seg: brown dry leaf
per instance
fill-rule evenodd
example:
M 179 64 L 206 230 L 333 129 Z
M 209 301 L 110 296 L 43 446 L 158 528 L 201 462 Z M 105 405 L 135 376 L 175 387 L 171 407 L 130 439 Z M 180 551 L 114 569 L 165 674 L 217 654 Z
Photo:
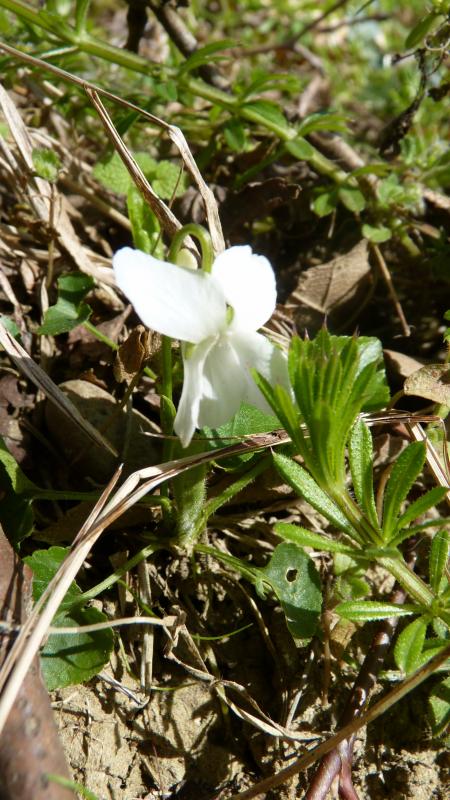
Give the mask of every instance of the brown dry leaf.
M 138 325 L 130 334 L 117 351 L 113 370 L 116 381 L 120 383 L 126 381 L 128 384 L 145 365 L 146 361 L 154 354 L 155 348 L 154 338 L 158 338 L 160 344 L 160 337 L 156 333 L 154 337 L 152 333 L 142 325 Z
M 423 365 L 422 362 L 403 353 L 387 349 L 382 350 L 388 366 L 393 374 L 403 379 L 407 378 L 415 372 L 421 369 Z
M 296 324 L 298 329 L 308 328 L 312 331 L 319 328 L 327 317 L 336 325 L 348 320 L 348 316 L 356 310 L 360 311 L 362 305 L 369 295 L 369 289 L 372 283 L 371 269 L 368 256 L 368 242 L 362 239 L 352 250 L 326 263 L 311 267 L 300 275 L 296 288 L 287 299 L 286 308 L 293 311 Z
M 448 364 L 435 364 L 425 366 L 415 372 L 406 379 L 404 386 L 404 394 L 418 396 L 440 404 L 450 406 L 450 369 Z

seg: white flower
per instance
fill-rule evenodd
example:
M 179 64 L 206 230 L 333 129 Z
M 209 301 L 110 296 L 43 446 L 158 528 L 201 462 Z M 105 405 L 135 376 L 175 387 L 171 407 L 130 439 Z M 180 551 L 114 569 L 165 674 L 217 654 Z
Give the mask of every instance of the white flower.
M 188 446 L 196 427 L 208 426 L 215 428 L 232 418 L 244 401 L 266 411 L 270 409 L 251 376 L 250 369 L 254 368 L 272 383 L 288 385 L 286 356 L 264 336 L 256 332 L 272 315 L 276 301 L 275 277 L 270 262 L 263 256 L 253 255 L 250 246 L 235 246 L 221 253 L 214 261 L 211 273 L 192 270 L 159 260 L 138 250 L 123 248 L 115 254 L 113 261 L 117 284 L 133 305 L 138 315 L 147 326 L 162 334 L 192 344 L 183 348 L 184 382 L 174 426 L 183 446 Z

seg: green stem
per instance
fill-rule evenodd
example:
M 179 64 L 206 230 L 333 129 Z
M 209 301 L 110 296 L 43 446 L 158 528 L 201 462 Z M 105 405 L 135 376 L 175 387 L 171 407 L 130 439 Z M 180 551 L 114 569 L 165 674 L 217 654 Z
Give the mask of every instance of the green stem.
M 202 253 L 202 269 L 206 272 L 211 272 L 212 266 L 214 259 L 214 253 L 211 238 L 209 233 L 206 229 L 199 225 L 194 223 L 189 223 L 176 232 L 172 240 L 168 255 L 168 261 L 175 263 L 179 252 L 183 246 L 185 238 L 189 235 L 193 236 L 199 241 Z
M 229 554 L 225 553 L 207 545 L 199 544 L 194 545 L 194 551 L 200 553 L 211 556 L 215 558 L 238 572 L 250 582 L 254 584 L 259 581 L 261 572 L 259 568 L 253 568 L 248 566 L 244 561 Z
M 408 593 L 411 597 L 426 608 L 430 608 L 435 598 L 433 593 L 422 579 L 408 567 L 401 557 L 397 559 L 385 557 L 378 559 L 378 563 L 392 574 L 398 582 Z
M 163 547 L 158 542 L 153 542 L 142 549 L 118 568 L 114 572 L 101 582 L 89 590 L 83 593 L 76 601 L 76 605 L 83 604 L 111 588 L 114 584 L 118 582 L 124 574 L 132 569 L 155 552 Z

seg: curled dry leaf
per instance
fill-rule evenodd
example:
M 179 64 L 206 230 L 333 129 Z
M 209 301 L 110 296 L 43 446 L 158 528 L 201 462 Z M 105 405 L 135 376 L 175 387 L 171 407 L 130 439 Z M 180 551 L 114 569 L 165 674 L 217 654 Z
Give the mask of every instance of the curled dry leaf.
M 161 338 L 158 333 L 153 333 L 147 329 L 143 325 L 139 325 L 132 330 L 117 352 L 114 364 L 114 377 L 119 383 L 126 381 L 128 384 L 138 372 L 144 367 L 146 362 L 155 352 L 159 347 L 161 343 Z
M 306 327 L 311 332 L 321 327 L 325 318 L 329 318 L 335 326 L 345 321 L 348 325 L 348 317 L 358 307 L 358 314 L 361 307 L 369 298 L 372 278 L 368 255 L 368 244 L 366 240 L 362 240 L 346 254 L 337 257 L 329 262 L 311 267 L 300 274 L 296 288 L 287 299 L 286 308 L 292 310 L 298 330 Z
M 433 402 L 450 406 L 450 369 L 448 364 L 436 364 L 425 366 L 411 374 L 404 383 L 404 394 L 418 396 L 433 401 Z

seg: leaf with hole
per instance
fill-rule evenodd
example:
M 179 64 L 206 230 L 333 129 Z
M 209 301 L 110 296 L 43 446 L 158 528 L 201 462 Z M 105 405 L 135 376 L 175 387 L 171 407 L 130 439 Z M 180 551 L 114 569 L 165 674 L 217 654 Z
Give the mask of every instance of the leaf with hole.
M 279 600 L 285 614 L 289 630 L 295 638 L 310 639 L 316 632 L 321 612 L 322 600 L 320 577 L 312 559 L 300 548 L 293 543 L 282 543 L 276 547 L 269 562 L 261 572 L 263 576 L 264 581 L 268 582 Z

